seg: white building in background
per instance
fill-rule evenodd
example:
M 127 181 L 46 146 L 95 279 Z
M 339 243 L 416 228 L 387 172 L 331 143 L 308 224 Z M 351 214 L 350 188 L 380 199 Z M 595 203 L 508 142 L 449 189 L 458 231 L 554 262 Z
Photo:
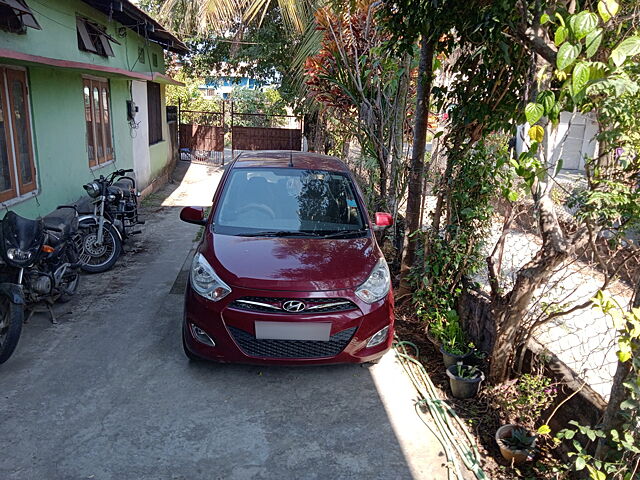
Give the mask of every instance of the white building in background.
M 598 131 L 598 125 L 592 115 L 584 115 L 579 113 L 561 112 L 559 124 L 551 136 L 549 144 L 549 151 L 553 165 L 561 158 L 563 162 L 561 170 L 567 170 L 584 172 L 585 166 L 585 158 L 593 158 L 597 155 L 598 145 L 596 138 Z M 528 134 L 529 124 L 519 126 L 516 138 L 516 152 L 518 154 L 529 149 L 530 141 Z
M 277 88 L 279 84 L 278 80 L 275 78 L 270 81 L 266 82 L 259 81 L 232 68 L 223 65 L 219 72 L 212 71 L 205 79 L 205 83 L 197 87 L 205 98 L 213 98 L 217 97 L 224 100 L 228 99 L 231 93 L 234 88 L 241 88 L 251 90 L 264 90 L 272 88 Z M 245 67 L 249 64 L 241 64 L 240 67 Z

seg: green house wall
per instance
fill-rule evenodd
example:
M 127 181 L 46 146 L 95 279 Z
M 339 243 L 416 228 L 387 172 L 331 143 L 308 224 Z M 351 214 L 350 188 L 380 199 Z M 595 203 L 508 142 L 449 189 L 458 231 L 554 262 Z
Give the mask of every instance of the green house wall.
M 136 132 L 131 129 L 127 119 L 126 103 L 131 97 L 131 80 L 124 76 L 83 69 L 54 67 L 0 57 L 0 65 L 18 65 L 27 69 L 35 162 L 38 182 L 37 195 L 6 201 L 2 206 L 24 216 L 33 218 L 50 212 L 58 205 L 72 202 L 84 194 L 83 185 L 99 175 L 106 175 L 118 168 L 134 168 L 133 143 Z M 161 47 L 146 40 L 130 29 L 119 29 L 120 25 L 82 2 L 75 0 L 49 2 L 28 0 L 43 30 L 27 29 L 27 33 L 18 35 L 0 30 L 0 48 L 54 59 L 74 61 L 119 68 L 148 74 L 152 71 L 164 72 L 164 55 Z M 98 168 L 90 168 L 87 153 L 83 97 L 83 75 L 109 79 L 110 95 L 112 140 L 115 152 L 115 160 Z M 108 33 L 118 40 L 122 45 L 112 44 L 115 57 L 104 57 L 78 50 L 76 36 L 76 13 L 85 16 L 107 26 Z M 151 177 L 147 180 L 153 181 L 166 167 L 169 157 L 166 119 L 163 114 L 163 141 L 149 147 Z M 137 61 L 140 46 L 147 52 L 145 65 Z M 153 52 L 158 56 L 158 67 L 153 70 L 151 59 Z

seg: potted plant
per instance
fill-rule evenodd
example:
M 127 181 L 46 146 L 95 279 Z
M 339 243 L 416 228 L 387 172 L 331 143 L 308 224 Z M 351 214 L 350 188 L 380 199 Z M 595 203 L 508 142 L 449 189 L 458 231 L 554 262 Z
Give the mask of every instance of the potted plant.
M 444 315 L 438 315 L 429 325 L 428 332 L 439 346 L 445 368 L 455 364 L 460 361 L 464 362 L 471 354 L 473 350 L 472 346 L 467 342 L 465 334 L 460 324 L 459 318 L 455 310 L 450 310 Z
M 524 463 L 528 460 L 532 459 L 536 451 L 535 448 L 537 437 L 531 434 L 523 427 L 513 424 L 502 425 L 496 432 L 495 437 L 497 443 L 504 458 L 515 465 Z
M 459 362 L 453 365 L 452 365 L 447 368 L 447 374 L 449 378 L 452 393 L 455 398 L 464 399 L 474 397 L 477 393 L 481 383 L 484 379 L 484 374 L 477 366 L 465 365 Z

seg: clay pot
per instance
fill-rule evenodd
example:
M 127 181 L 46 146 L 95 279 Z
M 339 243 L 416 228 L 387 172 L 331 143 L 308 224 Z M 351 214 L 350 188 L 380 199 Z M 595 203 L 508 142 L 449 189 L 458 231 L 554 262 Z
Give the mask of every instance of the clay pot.
M 500 440 L 504 438 L 510 438 L 513 430 L 517 428 L 523 428 L 518 425 L 512 424 L 502 425 L 496 432 L 495 437 L 497 443 L 504 458 L 512 464 L 517 465 L 522 464 L 531 459 L 533 455 L 531 451 L 521 450 L 513 450 L 503 444 Z M 531 448 L 535 448 L 536 440 L 534 440 L 532 444 Z

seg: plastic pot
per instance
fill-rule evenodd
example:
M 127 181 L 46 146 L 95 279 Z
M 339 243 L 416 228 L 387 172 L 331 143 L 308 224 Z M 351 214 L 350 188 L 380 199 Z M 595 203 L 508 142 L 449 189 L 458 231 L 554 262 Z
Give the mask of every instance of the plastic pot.
M 485 378 L 483 373 L 481 371 L 479 376 L 474 378 L 464 378 L 456 376 L 457 366 L 455 363 L 447 368 L 447 375 L 449 378 L 451 390 L 454 397 L 461 399 L 471 398 L 475 396 L 479 390 L 480 384 Z M 468 367 L 467 365 L 463 365 L 463 367 Z
M 458 355 L 450 353 L 445 350 L 443 346 L 440 346 L 440 352 L 442 353 L 443 361 L 445 368 L 455 365 L 459 362 L 466 364 L 465 360 L 471 356 L 472 352 L 467 353 L 463 355 Z
M 531 459 L 532 455 L 531 451 L 521 450 L 512 450 L 500 441 L 502 439 L 511 437 L 512 431 L 517 428 L 522 428 L 521 426 L 513 424 L 502 425 L 496 432 L 495 438 L 502 455 L 510 464 L 517 465 L 522 464 Z M 531 447 L 534 448 L 537 440 L 534 440 Z

